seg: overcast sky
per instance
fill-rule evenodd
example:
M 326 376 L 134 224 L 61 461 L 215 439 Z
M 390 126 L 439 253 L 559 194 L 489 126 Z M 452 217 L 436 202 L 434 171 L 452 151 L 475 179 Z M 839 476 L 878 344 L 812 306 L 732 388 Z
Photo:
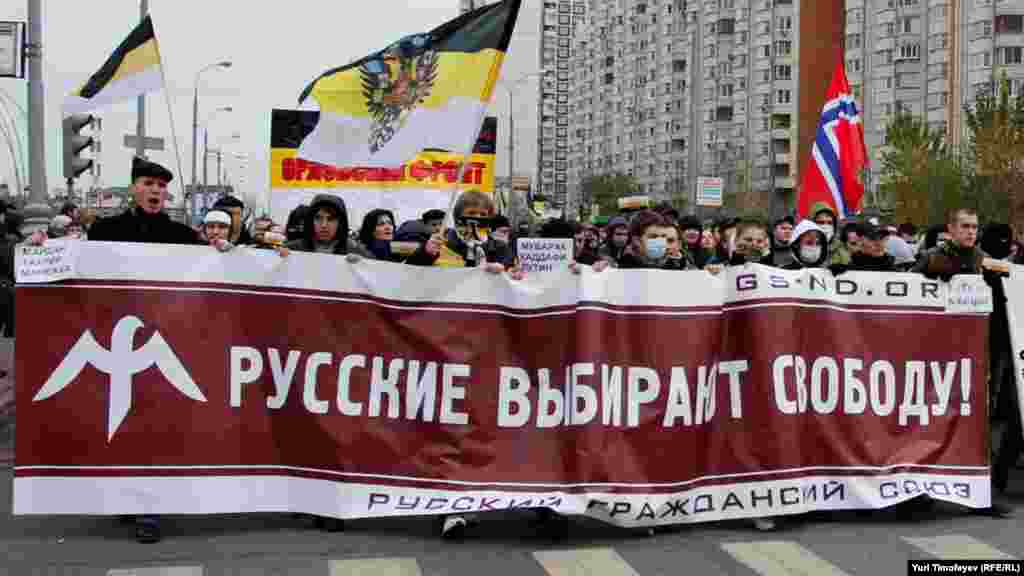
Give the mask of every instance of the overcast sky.
M 149 156 L 191 182 L 192 98 L 196 72 L 210 63 L 229 59 L 234 65 L 229 71 L 210 70 L 201 77 L 199 125 L 209 124 L 211 148 L 224 147 L 227 168 L 236 184 L 244 178 L 244 196 L 262 203 L 269 186 L 269 121 L 271 108 L 295 108 L 300 91 L 321 72 L 369 54 L 406 35 L 426 31 L 458 15 L 458 0 L 375 0 L 260 2 L 233 0 L 150 0 L 150 8 L 162 54 L 181 162 L 181 170 L 173 150 L 168 107 L 164 93 L 151 93 L 147 99 L 147 135 L 166 138 L 168 149 Z M 47 0 L 43 2 L 46 109 L 47 186 L 52 189 L 63 186 L 61 151 L 61 104 L 64 97 L 94 73 L 139 20 L 139 0 Z M 123 103 L 99 111 L 103 119 L 101 186 L 127 186 L 132 151 L 123 147 L 123 135 L 135 132 L 135 103 Z M 503 76 L 511 78 L 537 70 L 537 9 L 541 0 L 526 0 Z M 517 127 L 516 172 L 532 171 L 536 158 L 536 82 L 517 92 L 516 107 Z M 28 17 L 26 0 L 0 1 L 0 20 L 24 21 Z M 24 106 L 27 92 L 25 80 L 0 79 L 0 87 Z M 503 117 L 499 129 L 499 175 L 506 174 L 508 132 Z M 12 162 L 5 146 L 0 146 L 0 180 L 13 184 Z M 508 104 L 504 91 L 497 90 L 492 108 L 505 117 Z M 210 182 L 216 181 L 216 160 L 210 159 Z M 199 177 L 202 181 L 202 132 L 200 128 Z M 213 115 L 214 109 L 231 105 L 235 111 Z M 247 168 L 233 154 L 248 155 Z M 79 182 L 89 186 L 90 177 L 84 176 Z M 26 129 L 23 118 L 18 129 Z

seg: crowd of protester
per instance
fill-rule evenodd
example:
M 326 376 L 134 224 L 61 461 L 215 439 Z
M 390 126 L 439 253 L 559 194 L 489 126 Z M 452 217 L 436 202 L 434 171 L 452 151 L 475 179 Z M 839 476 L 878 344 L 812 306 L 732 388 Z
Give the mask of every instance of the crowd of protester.
M 669 205 L 617 215 L 601 226 L 558 219 L 513 228 L 507 218 L 496 213 L 491 195 L 475 191 L 464 192 L 454 206 L 451 228 L 445 228 L 446 213 L 436 209 L 425 213 L 420 219 L 399 223 L 389 210 L 372 210 L 359 222 L 350 222 L 346 205 L 341 197 L 324 193 L 292 211 L 285 223 L 263 215 L 245 223 L 246 206 L 235 197 L 221 198 L 194 228 L 175 222 L 163 211 L 172 174 L 157 164 L 136 158 L 132 170 L 134 207 L 120 215 L 96 221 L 92 214 L 69 204 L 52 221 L 46 233 L 35 233 L 30 242 L 60 237 L 110 241 L 208 245 L 223 252 L 242 246 L 276 251 L 283 259 L 296 251 L 344 256 L 348 260 L 372 259 L 417 266 L 478 267 L 492 274 L 508 273 L 517 280 L 523 277 L 517 264 L 516 243 L 519 238 L 574 239 L 575 257 L 571 269 L 578 273 L 584 265 L 598 272 L 608 269 L 702 270 L 718 275 L 725 267 L 755 263 L 790 270 L 820 268 L 839 276 L 848 272 L 918 273 L 947 282 L 954 274 L 994 274 L 983 269 L 984 258 L 1024 264 L 1024 248 L 1006 224 L 989 224 L 979 236 L 977 213 L 967 209 L 954 210 L 946 224 L 920 229 L 908 223 L 898 225 L 873 218 L 840 220 L 827 204 L 815 205 L 809 219 L 801 220 L 788 216 L 769 222 L 759 218 L 726 218 L 705 222 L 692 215 L 682 215 Z M 1009 469 L 1015 465 L 1021 452 L 1021 427 L 1001 283 L 994 282 L 996 308 L 991 324 L 991 387 L 994 417 L 1006 422 L 1006 433 L 993 467 L 994 493 L 1005 493 Z M 5 336 L 10 336 L 13 322 L 11 249 L 0 254 L 4 271 Z M 459 536 L 476 521 L 472 514 L 443 517 L 442 535 Z M 138 540 L 149 543 L 160 539 L 159 524 L 154 516 L 136 518 Z M 1 205 L 0 223 L 6 215 L 7 245 L 23 241 L 13 216 Z M 332 532 L 344 528 L 340 519 L 317 518 L 317 525 Z M 545 511 L 540 515 L 547 526 L 564 526 L 564 518 Z M 996 501 L 988 512 L 1001 517 L 1010 514 L 1008 507 Z M 775 528 L 771 518 L 754 521 L 759 529 Z

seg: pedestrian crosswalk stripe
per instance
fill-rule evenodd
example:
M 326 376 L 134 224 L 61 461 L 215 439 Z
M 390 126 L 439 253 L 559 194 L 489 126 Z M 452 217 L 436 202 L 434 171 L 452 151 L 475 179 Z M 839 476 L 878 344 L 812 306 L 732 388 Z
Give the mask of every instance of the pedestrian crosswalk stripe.
M 615 550 L 608 548 L 544 551 L 533 552 L 534 557 L 550 576 L 640 576 Z
M 107 576 L 203 576 L 204 571 L 202 566 L 180 566 L 178 567 L 155 567 L 120 569 L 112 569 L 107 572 Z
M 837 567 L 796 543 L 780 541 L 722 543 L 721 547 L 735 559 L 763 576 L 845 576 L 844 572 Z
M 330 562 L 329 576 L 421 576 L 421 572 L 417 561 L 413 558 L 366 558 L 362 559 L 334 560 Z
M 906 537 L 902 539 L 928 554 L 942 560 L 1014 560 L 1014 557 L 968 535 L 955 534 L 926 538 L 916 538 Z

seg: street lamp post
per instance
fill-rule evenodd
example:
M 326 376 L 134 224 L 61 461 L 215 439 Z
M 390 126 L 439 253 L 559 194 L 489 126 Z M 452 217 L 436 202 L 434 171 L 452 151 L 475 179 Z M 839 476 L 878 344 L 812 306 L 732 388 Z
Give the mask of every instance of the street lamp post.
M 201 69 L 196 75 L 194 86 L 193 117 L 192 146 L 192 184 L 194 187 L 197 183 L 197 144 L 198 122 L 198 113 L 199 107 L 198 102 L 198 92 L 200 77 L 206 71 L 216 68 L 224 69 L 232 67 L 232 63 L 228 61 L 224 61 L 209 65 Z
M 508 85 L 499 84 L 504 90 L 508 97 L 509 135 L 508 145 L 509 153 L 508 163 L 509 201 L 511 203 L 513 190 L 512 179 L 514 175 L 515 163 L 515 146 L 514 127 L 513 96 L 516 90 L 521 84 L 530 79 L 541 76 L 544 72 L 532 72 L 520 76 Z
M 214 115 L 219 112 L 232 112 L 233 108 L 229 106 L 216 109 L 211 116 L 211 118 L 206 121 L 203 128 L 204 136 L 203 179 L 203 186 L 208 185 L 208 164 L 207 160 L 209 155 L 209 146 L 208 133 L 209 123 L 211 122 Z

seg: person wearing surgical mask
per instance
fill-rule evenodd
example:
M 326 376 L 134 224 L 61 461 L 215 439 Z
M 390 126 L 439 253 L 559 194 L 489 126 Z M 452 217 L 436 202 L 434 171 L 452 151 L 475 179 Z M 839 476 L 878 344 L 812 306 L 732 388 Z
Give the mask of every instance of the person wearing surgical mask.
M 822 202 L 817 202 L 812 208 L 813 218 L 814 222 L 825 235 L 828 242 L 827 248 L 830 255 L 827 264 L 832 265 L 849 266 L 851 257 L 850 253 L 846 246 L 842 243 L 837 233 L 836 224 L 836 212 L 829 204 Z
M 789 265 L 785 266 L 785 269 L 796 270 L 804 268 L 824 268 L 829 260 L 829 243 L 825 233 L 814 221 L 804 220 L 794 230 L 790 246 L 794 261 Z
M 627 249 L 619 261 L 619 269 L 665 269 L 682 270 L 688 267 L 686 259 L 670 258 L 669 242 L 672 232 L 676 232 L 675 237 L 677 243 L 679 240 L 677 231 L 666 217 L 653 211 L 644 211 L 639 213 L 633 218 L 629 232 L 630 238 Z

